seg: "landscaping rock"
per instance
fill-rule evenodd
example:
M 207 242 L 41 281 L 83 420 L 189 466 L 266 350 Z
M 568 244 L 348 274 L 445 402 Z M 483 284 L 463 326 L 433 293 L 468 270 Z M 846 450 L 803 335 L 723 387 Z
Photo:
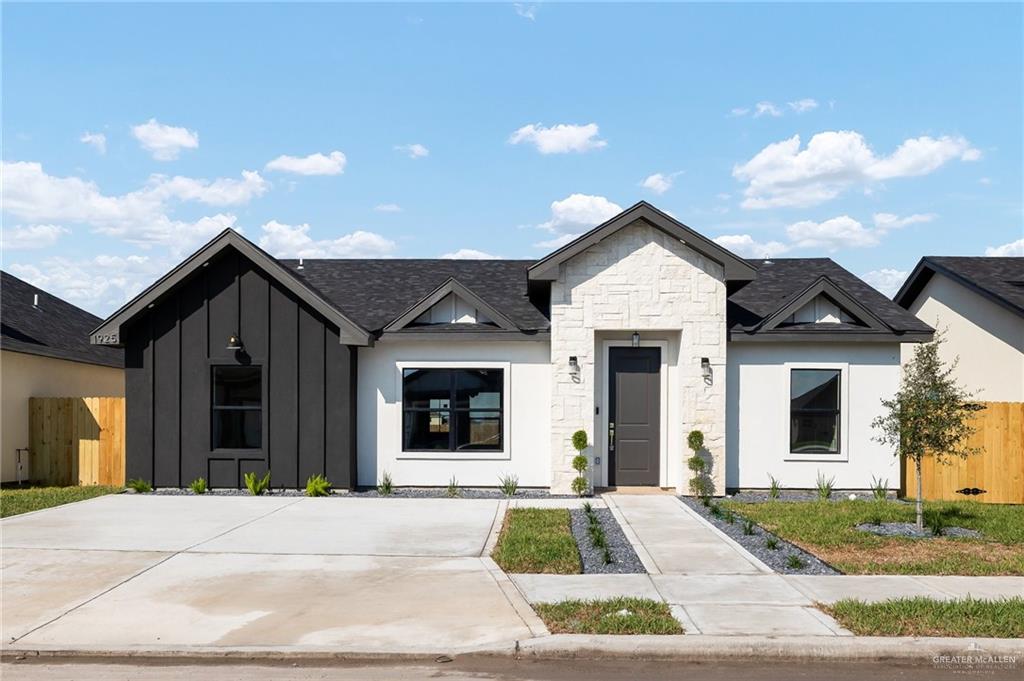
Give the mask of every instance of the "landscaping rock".
M 390 498 L 448 498 L 446 488 L 397 488 L 389 495 L 380 495 L 376 489 L 363 489 L 354 491 L 344 490 L 332 490 L 331 496 L 348 497 Z M 576 495 L 552 495 L 547 490 L 533 489 L 518 490 L 513 497 L 508 497 L 498 489 L 464 488 L 456 498 L 479 499 L 503 499 L 576 498 Z M 199 496 L 187 488 L 159 488 L 145 494 L 177 496 Z M 219 488 L 208 490 L 203 496 L 251 496 L 247 489 L 235 489 Z M 262 496 L 305 496 L 305 489 L 270 489 Z
M 578 545 L 583 567 L 583 574 L 642 574 L 647 572 L 610 510 L 606 508 L 596 508 L 593 510 L 604 530 L 607 544 L 612 557 L 612 563 L 604 563 L 604 551 L 593 546 L 587 529 L 589 524 L 586 512 L 582 509 L 570 509 L 571 528 Z
M 797 502 L 820 501 L 816 490 L 782 490 L 778 499 L 771 499 L 767 491 L 742 491 L 726 496 L 726 499 L 742 503 L 787 502 Z M 832 502 L 849 501 L 852 494 L 857 500 L 875 500 L 872 491 L 834 490 L 828 500 Z M 895 491 L 886 496 L 889 501 L 896 501 Z
M 895 536 L 924 539 L 936 537 L 927 526 L 922 532 L 914 523 L 905 523 L 889 522 L 878 524 L 868 523 L 857 525 L 856 529 L 881 536 Z M 975 530 L 957 527 L 944 527 L 940 536 L 949 537 L 981 538 L 981 533 Z
M 700 501 L 689 497 L 680 497 L 684 503 L 775 571 L 783 574 L 828 575 L 843 574 L 811 554 L 765 530 L 757 524 L 753 529 L 753 534 L 747 535 L 743 533 L 743 518 L 737 513 L 732 524 L 722 518 L 714 517 L 709 507 L 705 507 Z M 797 556 L 804 566 L 798 568 L 789 567 L 790 556 Z M 777 543 L 777 548 L 773 550 L 766 547 L 765 543 L 768 538 L 774 538 Z

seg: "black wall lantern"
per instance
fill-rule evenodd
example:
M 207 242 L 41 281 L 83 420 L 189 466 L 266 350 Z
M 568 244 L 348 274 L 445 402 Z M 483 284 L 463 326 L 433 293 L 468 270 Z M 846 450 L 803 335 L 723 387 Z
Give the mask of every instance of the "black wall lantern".
M 640 345 L 640 336 L 639 332 L 634 331 L 632 335 L 632 347 L 637 349 Z
M 233 334 L 229 337 L 226 349 L 230 351 L 240 351 L 244 350 L 244 345 L 240 338 L 237 334 Z

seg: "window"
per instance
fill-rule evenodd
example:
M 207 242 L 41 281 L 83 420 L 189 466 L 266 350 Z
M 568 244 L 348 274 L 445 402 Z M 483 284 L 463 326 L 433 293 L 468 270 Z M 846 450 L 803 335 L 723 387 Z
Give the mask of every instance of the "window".
M 213 366 L 212 431 L 212 448 L 217 449 L 259 449 L 262 443 L 262 391 L 261 368 L 249 366 Z
M 503 369 L 403 369 L 403 451 L 503 451 Z
M 839 453 L 840 385 L 841 371 L 837 369 L 791 369 L 791 413 L 790 452 L 795 453 Z

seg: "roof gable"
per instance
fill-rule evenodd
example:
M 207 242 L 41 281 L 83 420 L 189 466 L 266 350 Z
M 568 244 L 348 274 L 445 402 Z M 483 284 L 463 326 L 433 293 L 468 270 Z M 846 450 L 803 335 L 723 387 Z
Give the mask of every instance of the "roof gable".
M 550 254 L 528 268 L 529 279 L 551 281 L 557 278 L 560 265 L 593 245 L 635 222 L 640 220 L 682 241 L 699 253 L 724 266 L 726 280 L 747 281 L 754 279 L 756 268 L 746 261 L 646 202 L 641 201 Z
M 827 275 L 822 275 L 797 295 L 792 298 L 774 313 L 767 317 L 755 328 L 759 331 L 770 331 L 779 327 L 789 317 L 819 296 L 825 295 L 871 330 L 887 332 L 892 330 L 867 307 L 863 305 L 837 286 Z
M 1024 316 L 1024 257 L 991 257 L 987 256 L 967 257 L 947 257 L 927 256 L 922 258 L 893 299 L 899 305 L 907 309 L 914 303 L 934 274 L 938 272 L 982 296 L 1020 316 Z
M 450 278 L 441 285 L 425 296 L 391 322 L 385 326 L 384 331 L 389 332 L 397 331 L 407 327 L 447 296 L 452 294 L 464 300 L 482 312 L 501 329 L 511 331 L 519 330 L 509 318 L 492 306 L 471 290 L 454 278 Z
M 341 343 L 352 345 L 371 345 L 372 339 L 371 334 L 342 313 L 316 290 L 298 278 L 271 256 L 233 230 L 227 229 L 122 307 L 91 332 L 91 343 L 99 345 L 120 345 L 120 326 L 143 312 L 165 294 L 184 281 L 189 275 L 209 262 L 211 258 L 228 248 L 232 248 L 251 261 L 273 279 L 338 327 Z

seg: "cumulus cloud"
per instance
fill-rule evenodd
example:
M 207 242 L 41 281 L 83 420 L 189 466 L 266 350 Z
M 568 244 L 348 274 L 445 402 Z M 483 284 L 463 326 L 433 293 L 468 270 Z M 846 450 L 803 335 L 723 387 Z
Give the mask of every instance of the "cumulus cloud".
M 326 155 L 322 153 L 314 153 L 304 157 L 299 157 L 287 155 L 282 155 L 268 162 L 265 166 L 265 171 L 275 171 L 310 176 L 321 176 L 338 175 L 343 173 L 348 159 L 343 152 L 335 150 Z
M 98 153 L 102 155 L 106 153 L 107 145 L 107 140 L 104 133 L 94 133 L 86 131 L 79 139 L 82 143 L 92 146 Z
M 658 195 L 662 195 L 672 188 L 675 179 L 682 171 L 678 171 L 670 174 L 656 173 L 650 175 L 640 182 L 640 186 Z
M 412 143 L 414 144 L 396 145 L 394 148 L 395 150 L 405 154 L 412 159 L 424 158 L 430 155 L 429 149 L 423 145 L 418 143 Z
M 622 207 L 602 196 L 574 193 L 564 199 L 553 201 L 550 206 L 551 212 L 551 218 L 537 226 L 542 229 L 555 233 L 572 233 L 577 234 L 585 229 L 589 229 L 601 223 L 622 212 Z
M 402 208 L 398 204 L 392 203 L 383 203 L 375 206 L 374 210 L 378 212 L 396 213 L 402 211 Z
M 908 276 L 908 272 L 894 269 L 882 268 L 884 269 L 874 270 L 863 274 L 861 278 L 877 290 L 891 298 L 899 289 Z
M 749 234 L 740 234 L 738 235 L 724 235 L 712 239 L 719 245 L 743 257 L 752 258 L 769 258 L 779 256 L 790 250 L 790 246 L 777 241 L 758 242 Z
M 508 141 L 511 145 L 525 143 L 532 144 L 542 154 L 552 154 L 576 152 L 580 153 L 605 147 L 608 143 L 599 137 L 599 127 L 595 122 L 584 125 L 566 124 L 555 125 L 549 128 L 539 124 L 531 124 L 521 127 L 512 134 Z
M 874 213 L 873 218 L 875 228 L 881 232 L 885 232 L 902 228 L 908 225 L 914 224 L 932 222 L 937 216 L 934 214 L 914 214 L 902 217 L 891 213 Z
M 1008 257 L 1015 256 L 1017 257 L 1024 256 L 1024 238 L 1008 243 L 992 247 L 987 247 L 985 251 L 985 255 L 991 257 Z
M 144 149 L 150 152 L 154 159 L 164 161 L 177 159 L 182 149 L 191 149 L 198 148 L 199 142 L 198 133 L 183 127 L 176 127 L 160 123 L 152 117 L 149 121 L 132 127 L 132 133 Z
M 790 109 L 798 114 L 813 110 L 819 106 L 818 102 L 814 99 L 810 98 L 806 98 L 795 101 L 792 101 L 787 104 Z
M 755 104 L 754 109 L 754 118 L 767 115 L 773 117 L 778 117 L 782 116 L 782 110 L 771 102 L 767 101 L 762 101 Z
M 479 250 L 467 248 L 463 248 L 456 251 L 444 254 L 440 257 L 443 259 L 461 259 L 484 260 L 490 260 L 499 259 L 499 257 Z
M 756 209 L 786 206 L 813 206 L 834 198 L 853 185 L 864 185 L 888 179 L 925 175 L 956 159 L 972 162 L 981 156 L 965 138 L 945 136 L 936 138 L 926 136 L 906 140 L 889 156 L 877 156 L 859 133 L 852 131 L 830 131 L 815 134 L 802 150 L 800 135 L 767 146 L 748 161 L 733 168 L 733 177 L 747 183 L 742 204 L 743 208 Z
M 820 222 L 808 220 L 797 222 L 787 227 L 786 233 L 793 246 L 800 248 L 815 248 L 833 252 L 845 247 L 864 247 L 878 245 L 878 234 L 865 227 L 858 221 L 847 215 L 843 215 Z
M 19 225 L 11 227 L 5 227 L 0 234 L 0 242 L 4 251 L 37 249 L 51 246 L 56 243 L 60 236 L 71 231 L 59 225 L 47 224 L 35 224 L 33 225 Z
M 385 257 L 391 255 L 396 247 L 395 243 L 376 233 L 360 230 L 333 239 L 315 240 L 309 235 L 310 227 L 307 223 L 291 225 L 272 220 L 262 225 L 262 234 L 259 240 L 260 247 L 277 257 L 288 258 L 352 258 Z

